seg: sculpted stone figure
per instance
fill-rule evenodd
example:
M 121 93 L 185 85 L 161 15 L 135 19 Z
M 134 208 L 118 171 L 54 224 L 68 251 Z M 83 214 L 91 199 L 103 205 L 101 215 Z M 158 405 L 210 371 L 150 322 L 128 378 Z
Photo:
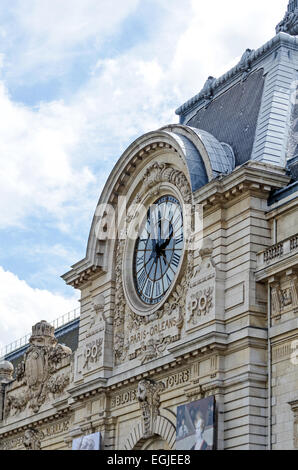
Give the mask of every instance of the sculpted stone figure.
M 154 434 L 154 426 L 156 419 L 159 414 L 160 400 L 160 393 L 165 387 L 164 382 L 156 382 L 146 379 L 139 381 L 138 387 L 137 396 L 143 416 L 144 427 L 145 431 L 145 438 L 151 438 Z
M 58 344 L 54 334 L 54 328 L 44 320 L 32 327 L 32 335 L 30 339 L 30 345 L 24 356 L 24 360 L 19 365 L 16 372 L 16 380 L 21 383 L 24 387 L 18 395 L 13 395 L 8 393 L 6 400 L 5 415 L 7 417 L 12 414 L 16 414 L 24 410 L 28 406 L 32 409 L 34 413 L 38 412 L 41 406 L 45 401 L 50 393 L 55 395 L 63 392 L 69 381 L 69 377 L 57 374 L 61 366 L 62 360 L 70 356 L 72 352 L 68 347 Z
M 294 8 L 296 9 L 292 12 L 287 12 L 285 15 L 284 19 L 277 25 L 276 30 L 276 34 L 280 33 L 278 32 L 283 32 L 287 33 L 291 35 L 298 35 L 298 8 Z
M 32 428 L 31 428 L 27 430 L 26 429 L 23 440 L 23 444 L 26 450 L 41 450 L 41 440 L 43 439 L 44 435 L 41 431 L 38 431 Z

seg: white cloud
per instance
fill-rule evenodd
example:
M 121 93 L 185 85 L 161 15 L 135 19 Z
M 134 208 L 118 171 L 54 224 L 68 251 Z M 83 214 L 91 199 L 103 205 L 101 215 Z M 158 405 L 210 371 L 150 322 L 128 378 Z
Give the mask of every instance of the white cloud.
M 80 202 L 84 209 L 87 189 L 90 184 L 95 181 L 94 176 L 84 161 L 76 168 L 73 154 L 82 137 L 82 132 L 84 128 L 84 117 L 81 113 L 73 114 L 71 109 L 60 102 L 44 103 L 34 110 L 19 104 L 14 103 L 10 98 L 4 85 L 0 82 L 0 156 L 1 160 L 0 177 L 1 196 L 0 201 L 0 228 L 18 224 L 29 215 L 33 215 L 38 211 L 44 211 L 58 218 L 65 215 L 64 205 L 73 203 L 74 207 Z
M 135 136 L 171 122 L 178 122 L 173 110 L 199 91 L 209 75 L 219 76 L 235 65 L 246 48 L 257 48 L 274 35 L 274 27 L 283 15 L 287 3 L 270 0 L 243 2 L 244 7 L 237 0 L 213 0 L 211 10 L 209 1 L 187 0 L 174 0 L 162 6 L 160 0 L 152 0 L 152 6 L 167 12 L 148 41 L 138 41 L 128 50 L 119 51 L 116 56 L 103 59 L 106 55 L 98 53 L 92 74 L 76 93 L 68 92 L 68 99 L 42 103 L 35 108 L 14 102 L 7 91 L 9 83 L 0 80 L 0 229 L 17 225 L 27 227 L 26 217 L 37 216 L 46 221 L 49 216 L 55 219 L 57 230 L 69 230 L 72 225 L 75 231 L 85 224 L 91 213 L 112 165 Z M 88 48 L 88 41 L 94 41 L 100 52 L 100 45 L 106 38 L 115 34 L 121 23 L 140 3 L 136 0 L 63 0 L 63 14 L 60 0 L 18 0 L 14 9 L 17 13 L 16 33 L 21 41 L 10 71 L 14 74 L 25 77 L 30 73 L 37 81 L 44 77 L 35 72 L 40 67 L 45 67 L 46 73 L 51 74 Z M 33 289 L 24 281 L 20 281 L 15 275 L 0 268 L 0 341 L 9 341 L 25 334 L 33 323 L 45 317 L 52 318 L 69 309 L 68 299 L 44 290 Z M 48 249 L 53 259 L 65 255 L 58 245 Z M 10 65 L 0 50 L 0 66 L 3 70 Z M 4 41 L 11 36 L 3 25 L 0 34 Z M 36 272 L 27 277 L 36 280 Z
M 72 298 L 68 299 L 60 295 L 54 294 L 46 290 L 34 289 L 25 282 L 12 273 L 6 271 L 0 266 L 0 282 L 1 286 L 0 295 L 0 348 L 30 333 L 32 325 L 41 320 L 52 321 L 56 319 L 60 316 L 78 307 L 78 296 L 75 292 Z
M 184 4 L 174 0 L 154 37 L 145 45 L 136 43 L 134 47 L 112 59 L 100 59 L 94 68 L 92 76 L 68 102 L 60 101 L 42 103 L 35 109 L 17 104 L 10 99 L 4 84 L 0 82 L 0 156 L 1 160 L 0 177 L 1 196 L 0 201 L 0 227 L 21 224 L 28 215 L 44 212 L 56 217 L 57 225 L 61 230 L 68 230 L 71 219 L 75 225 L 80 213 L 90 215 L 112 162 L 117 160 L 124 149 L 136 135 L 177 120 L 173 110 L 200 90 L 208 75 L 218 76 L 236 63 L 246 47 L 257 47 L 274 35 L 274 26 L 282 15 L 284 8 L 279 2 L 253 0 L 240 9 L 237 0 L 222 1 L 214 0 L 211 13 L 209 2 L 193 0 Z M 30 0 L 30 8 L 21 1 L 18 5 L 18 15 L 32 42 L 40 43 L 42 48 L 51 43 L 57 54 L 69 47 L 75 48 L 77 43 L 92 35 L 102 36 L 112 33 L 116 27 L 137 5 L 137 0 L 131 0 L 127 2 L 88 0 L 63 0 L 63 15 L 61 15 L 61 0 Z M 97 174 L 95 179 L 94 166 Z M 158 3 L 153 3 L 157 9 Z
M 212 10 L 208 1 L 191 0 L 192 10 L 187 27 L 177 40 L 175 54 L 171 69 L 171 76 L 175 77 L 180 93 L 184 100 L 199 92 L 206 79 L 211 75 L 218 77 L 226 72 L 235 65 L 247 48 L 256 49 L 275 35 L 275 26 L 282 18 L 287 5 L 278 0 L 252 0 L 248 2 L 239 2 L 239 0 L 212 0 Z
M 112 36 L 117 30 L 119 26 L 136 8 L 140 0 L 25 0 L 17 0 L 13 9 L 14 15 L 14 27 L 9 29 L 10 36 L 15 36 L 19 43 L 18 46 L 19 52 L 16 63 L 11 67 L 11 74 L 20 76 L 33 69 L 37 69 L 43 75 L 59 74 L 59 68 L 62 74 L 67 62 L 68 62 L 85 51 L 88 55 L 90 47 L 99 47 L 105 39 Z

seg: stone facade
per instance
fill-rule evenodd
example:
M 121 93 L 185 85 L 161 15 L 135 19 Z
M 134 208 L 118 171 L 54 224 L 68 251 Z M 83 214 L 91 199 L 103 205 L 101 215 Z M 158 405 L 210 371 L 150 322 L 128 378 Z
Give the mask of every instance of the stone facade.
M 175 449 L 177 406 L 214 395 L 216 404 L 216 449 L 293 449 L 298 447 L 298 246 L 297 177 L 286 161 L 290 156 L 288 142 L 293 142 L 292 107 L 289 88 L 297 65 L 297 46 L 290 34 L 279 32 L 276 38 L 258 51 L 246 51 L 240 64 L 219 80 L 209 78 L 201 94 L 180 108 L 183 123 L 171 125 L 140 137 L 125 151 L 109 178 L 100 198 L 92 224 L 85 258 L 73 266 L 63 277 L 66 282 L 81 291 L 81 309 L 78 346 L 75 351 L 57 343 L 53 330 L 45 321 L 34 326 L 29 347 L 13 378 L 10 363 L 0 364 L 1 399 L 0 449 L 70 449 L 74 438 L 101 431 L 102 450 L 127 449 Z M 135 293 L 132 270 L 135 241 L 128 234 L 139 229 L 139 213 L 141 205 L 147 207 L 162 195 L 169 195 L 189 209 L 190 233 L 185 239 L 185 246 L 177 274 L 163 299 L 155 305 L 142 304 Z M 210 110 L 215 100 L 238 83 L 241 87 L 257 71 L 264 70 L 265 84 L 249 160 L 238 166 L 241 156 L 233 154 L 233 142 L 221 142 L 208 132 L 185 125 L 198 111 Z M 282 116 L 278 131 L 271 106 Z M 285 74 L 283 91 L 277 96 L 276 91 Z M 116 219 L 120 230 L 116 233 L 113 223 Z M 125 213 L 121 204 L 124 199 L 127 203 Z M 201 224 L 196 224 L 197 215 Z

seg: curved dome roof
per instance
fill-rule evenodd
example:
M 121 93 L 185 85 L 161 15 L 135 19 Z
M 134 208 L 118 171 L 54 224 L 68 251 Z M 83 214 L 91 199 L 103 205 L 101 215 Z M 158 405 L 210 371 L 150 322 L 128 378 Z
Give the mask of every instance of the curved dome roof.
M 200 129 L 183 125 L 177 124 L 164 127 L 160 130 L 168 132 L 175 136 L 175 140 L 180 139 L 180 145 L 184 150 L 186 160 L 192 181 L 192 189 L 195 191 L 206 184 L 211 180 L 217 177 L 221 174 L 229 174 L 235 169 L 235 159 L 233 150 L 227 143 L 221 143 L 210 133 Z M 208 159 L 204 158 L 203 154 L 207 154 Z M 205 176 L 207 171 L 208 179 Z
M 191 127 L 191 128 L 198 136 L 204 144 L 208 154 L 215 177 L 219 174 L 229 174 L 234 170 L 235 166 L 235 159 L 233 155 L 233 151 L 231 147 L 224 143 L 220 143 L 213 135 L 206 131 Z
M 194 192 L 198 189 L 207 184 L 209 180 L 204 162 L 202 156 L 197 148 L 188 138 L 181 134 L 174 132 L 168 132 L 177 142 L 183 152 L 184 156 L 188 169 L 190 177 L 192 190 Z

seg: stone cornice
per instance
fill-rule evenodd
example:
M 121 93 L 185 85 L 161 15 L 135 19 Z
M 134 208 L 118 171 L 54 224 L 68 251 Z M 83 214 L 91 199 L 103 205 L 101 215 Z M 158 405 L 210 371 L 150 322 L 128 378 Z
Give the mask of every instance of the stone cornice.
M 288 403 L 291 407 L 294 412 L 297 413 L 298 413 L 298 397 L 297 399 Z
M 104 273 L 105 271 L 100 264 L 98 259 L 95 264 L 85 258 L 74 265 L 73 265 L 71 270 L 63 275 L 62 278 L 67 284 L 72 286 L 75 288 L 80 288 L 88 282 L 92 280 L 93 276 L 98 276 L 99 273 Z
M 222 177 L 212 181 L 202 188 L 197 191 L 194 195 L 195 202 L 203 205 L 205 210 L 219 205 L 224 206 L 231 201 L 248 192 L 254 194 L 263 199 L 268 199 L 272 190 L 286 186 L 290 180 L 283 168 L 272 165 L 261 163 L 254 161 L 250 161 L 235 169 L 230 175 Z
M 84 398 L 88 398 L 91 395 L 93 395 L 104 392 L 106 391 L 106 387 L 107 379 L 101 378 L 96 378 L 89 382 L 77 385 L 72 383 L 72 387 L 68 389 L 68 392 L 73 400 L 76 401 L 80 400 Z
M 70 407 L 67 405 L 63 410 L 55 411 L 54 414 L 52 408 L 50 411 L 41 413 L 34 418 L 30 417 L 21 419 L 17 424 L 15 423 L 0 425 L 0 441 L 1 438 L 14 436 L 26 430 L 26 429 L 39 427 L 44 425 L 50 423 L 60 420 L 69 415 L 70 411 Z

